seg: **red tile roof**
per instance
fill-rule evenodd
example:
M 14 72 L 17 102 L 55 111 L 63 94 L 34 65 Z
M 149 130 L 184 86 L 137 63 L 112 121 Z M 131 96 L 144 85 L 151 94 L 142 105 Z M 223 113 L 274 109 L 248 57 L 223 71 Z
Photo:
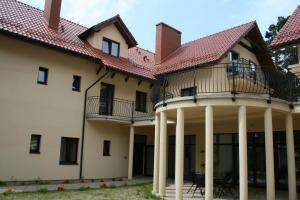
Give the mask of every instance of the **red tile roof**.
M 137 47 L 129 48 L 128 58 L 116 58 L 103 53 L 98 49 L 94 48 L 85 41 L 77 37 L 82 33 L 89 29 L 85 27 L 62 18 L 60 20 L 59 31 L 54 31 L 45 24 L 43 18 L 43 11 L 15 0 L 0 0 L 0 32 L 4 32 L 16 35 L 24 38 L 29 39 L 85 56 L 100 60 L 103 64 L 116 70 L 151 79 L 155 79 L 154 75 L 186 68 L 196 65 L 201 65 L 213 62 L 218 62 L 226 55 L 228 51 L 236 45 L 252 28 L 257 27 L 256 22 L 250 22 L 221 32 L 184 44 L 170 55 L 159 65 L 155 65 L 154 53 Z
M 164 59 L 162 63 L 156 66 L 157 70 L 156 74 L 159 74 L 186 68 L 197 65 L 201 65 L 209 63 L 214 62 L 220 61 L 230 49 L 234 47 L 250 30 L 256 26 L 256 22 L 253 21 L 212 35 L 211 35 L 181 45 L 181 47 L 173 52 L 168 57 Z
M 0 32 L 5 32 L 9 33 L 56 47 L 79 54 L 92 58 L 95 58 L 100 60 L 109 67 L 125 72 L 151 79 L 154 79 L 153 74 L 150 70 L 144 68 L 144 67 L 132 62 L 128 59 L 124 58 L 116 58 L 109 56 L 94 48 L 77 36 L 88 29 L 85 27 L 62 18 L 60 20 L 59 30 L 55 31 L 51 29 L 44 23 L 43 16 L 43 11 L 41 10 L 15 0 L 0 0 Z
M 134 48 L 130 48 L 128 54 L 129 60 L 130 60 L 134 63 L 136 63 L 140 65 L 153 72 L 155 71 L 154 64 L 155 66 L 155 55 L 154 53 L 139 47 L 132 47 Z
M 300 42 L 300 4 L 289 18 L 285 25 L 282 28 L 275 39 L 273 40 L 271 44 L 274 48 L 278 47 L 282 47 L 286 45 L 292 44 L 298 42 Z

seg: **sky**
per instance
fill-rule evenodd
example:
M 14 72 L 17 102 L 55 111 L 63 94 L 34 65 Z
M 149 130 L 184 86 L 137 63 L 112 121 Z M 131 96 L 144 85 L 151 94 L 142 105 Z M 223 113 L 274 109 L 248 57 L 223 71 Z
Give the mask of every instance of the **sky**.
M 89 27 L 94 25 L 117 14 L 119 14 L 137 41 L 139 46 L 153 52 L 155 48 L 155 25 L 160 22 L 164 22 L 174 27 L 182 32 L 182 43 L 197 39 L 250 21 L 256 20 L 263 35 L 267 30 L 270 24 L 275 23 L 278 16 L 286 16 L 291 15 L 295 8 L 300 4 L 300 0 L 204 0 L 126 0 L 62 0 L 62 5 L 61 16 L 79 24 Z M 44 0 L 19 0 L 35 7 L 42 9 L 44 8 Z

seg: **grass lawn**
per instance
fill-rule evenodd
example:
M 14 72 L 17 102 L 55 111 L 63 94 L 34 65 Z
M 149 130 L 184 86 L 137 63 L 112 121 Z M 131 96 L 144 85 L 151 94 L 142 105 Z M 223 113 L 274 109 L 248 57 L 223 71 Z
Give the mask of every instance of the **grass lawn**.
M 124 200 L 129 200 L 152 199 L 157 200 L 160 199 L 151 194 L 152 186 L 151 184 L 144 184 L 146 185 L 126 186 L 119 187 L 113 188 L 106 188 L 92 189 L 76 190 L 54 191 L 48 191 L 42 190 L 38 192 L 28 192 L 18 193 L 0 194 L 0 200 Z

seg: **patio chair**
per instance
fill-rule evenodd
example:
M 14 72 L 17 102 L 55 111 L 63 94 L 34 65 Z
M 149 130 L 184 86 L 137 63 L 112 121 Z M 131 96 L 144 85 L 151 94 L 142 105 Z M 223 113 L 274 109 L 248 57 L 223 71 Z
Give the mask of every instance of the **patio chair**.
M 200 174 L 196 174 L 196 183 L 195 188 L 194 190 L 192 198 L 193 196 L 194 198 L 194 195 L 198 188 L 200 191 L 200 193 L 202 197 L 204 196 L 205 192 L 204 190 L 205 186 L 205 176 Z
M 189 189 L 188 192 L 188 193 L 192 190 L 195 185 L 196 187 L 197 177 L 197 176 L 195 172 L 193 170 L 190 174 L 191 180 L 192 180 L 192 184 Z
M 216 181 L 216 193 L 215 193 L 218 198 L 219 198 L 223 196 L 229 196 L 233 198 L 235 198 L 236 194 L 236 187 L 234 183 L 233 177 L 231 173 L 229 173 L 225 175 L 223 179 L 220 179 Z

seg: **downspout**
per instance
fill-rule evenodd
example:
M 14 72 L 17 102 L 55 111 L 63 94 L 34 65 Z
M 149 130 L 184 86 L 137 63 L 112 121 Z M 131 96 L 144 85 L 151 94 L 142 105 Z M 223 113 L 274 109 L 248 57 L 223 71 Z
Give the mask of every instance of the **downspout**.
M 79 179 L 82 179 L 82 175 L 83 159 L 83 152 L 85 131 L 86 111 L 87 94 L 90 89 L 106 76 L 109 72 L 108 70 L 105 74 L 100 77 L 91 85 L 85 90 L 84 103 L 83 120 L 82 124 L 82 128 L 81 145 L 81 149 L 80 162 L 80 166 Z

